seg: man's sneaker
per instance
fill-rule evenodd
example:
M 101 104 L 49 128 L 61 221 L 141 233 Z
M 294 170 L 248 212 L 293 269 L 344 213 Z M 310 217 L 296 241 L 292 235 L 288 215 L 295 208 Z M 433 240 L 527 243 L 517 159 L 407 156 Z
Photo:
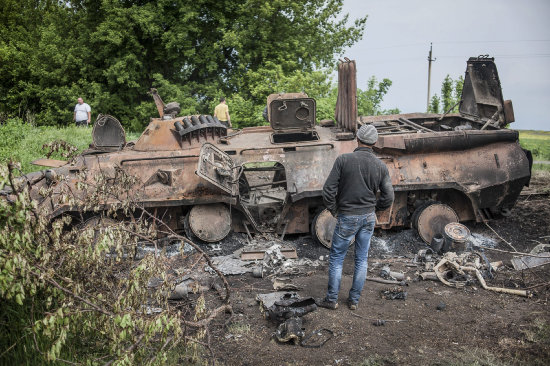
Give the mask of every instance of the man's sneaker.
M 316 302 L 317 306 L 329 309 L 334 310 L 338 308 L 338 303 L 334 301 L 330 301 L 325 298 L 323 299 L 317 299 Z
M 348 308 L 351 310 L 356 310 L 358 306 L 358 303 L 354 303 L 350 301 L 348 301 Z

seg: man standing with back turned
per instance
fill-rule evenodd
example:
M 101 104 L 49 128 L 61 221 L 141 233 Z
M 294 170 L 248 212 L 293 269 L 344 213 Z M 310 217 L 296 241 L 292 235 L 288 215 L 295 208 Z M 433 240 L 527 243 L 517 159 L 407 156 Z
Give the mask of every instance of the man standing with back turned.
M 351 153 L 341 155 L 336 160 L 323 188 L 323 197 L 326 208 L 338 219 L 333 235 L 329 261 L 329 267 L 328 290 L 325 298 L 316 305 L 335 310 L 338 306 L 338 297 L 344 259 L 351 241 L 355 237 L 355 264 L 352 287 L 349 292 L 348 307 L 352 310 L 356 310 L 366 277 L 368 265 L 367 261 L 371 238 L 373 234 L 376 219 L 375 210 L 384 210 L 391 206 L 394 198 L 394 194 L 388 170 L 385 164 L 374 155 L 372 148 L 378 138 L 378 134 L 373 125 L 363 125 L 357 132 L 358 147 Z M 376 195 L 379 190 L 381 194 L 377 200 Z

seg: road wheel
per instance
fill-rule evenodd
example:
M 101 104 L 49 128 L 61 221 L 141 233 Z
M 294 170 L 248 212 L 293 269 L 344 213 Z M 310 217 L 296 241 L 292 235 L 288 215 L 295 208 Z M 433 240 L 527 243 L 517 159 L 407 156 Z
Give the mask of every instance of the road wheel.
M 109 227 L 117 224 L 118 222 L 111 218 L 100 215 L 95 215 L 86 220 L 78 226 L 79 232 L 83 232 L 92 228 L 93 228 L 93 237 L 91 240 L 91 244 L 94 246 L 105 231 Z
M 185 219 L 185 223 L 184 227 L 187 235 L 190 239 L 197 238 L 201 241 L 211 243 L 217 242 L 223 240 L 231 232 L 231 215 L 228 207 L 221 203 L 214 204 L 196 205 L 191 208 Z
M 314 239 L 321 244 L 327 248 L 331 248 L 332 238 L 337 221 L 327 209 L 325 209 L 317 214 L 313 220 L 311 226 L 311 232 Z
M 444 235 L 444 229 L 447 224 L 453 222 L 458 222 L 458 216 L 454 210 L 450 206 L 437 202 L 429 202 L 418 207 L 412 215 L 412 221 L 413 225 L 417 230 L 419 235 L 427 244 L 431 244 L 433 237 L 438 234 L 442 236 Z

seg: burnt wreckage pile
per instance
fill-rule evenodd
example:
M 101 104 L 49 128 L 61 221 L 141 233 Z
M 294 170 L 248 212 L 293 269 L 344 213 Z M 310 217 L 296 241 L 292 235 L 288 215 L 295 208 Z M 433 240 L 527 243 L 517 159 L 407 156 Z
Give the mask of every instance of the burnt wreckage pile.
M 31 196 L 47 216 L 73 215 L 77 221 L 84 209 L 84 219 L 103 213 L 85 210 L 88 192 L 83 187 L 94 182 L 100 174 L 108 184 L 117 185 L 116 178 L 121 171 L 138 179 L 129 192 L 142 207 L 163 220 L 175 231 L 205 242 L 219 242 L 231 232 L 288 234 L 311 233 L 322 244 L 329 247 L 335 220 L 323 207 L 322 188 L 336 158 L 341 154 L 353 151 L 357 146 L 354 135 L 358 125 L 368 123 L 377 127 L 380 137 L 373 151 L 388 167 L 395 193 L 393 206 L 377 215 L 377 228 L 416 227 L 424 241 L 431 243 L 434 236 L 442 235 L 445 225 L 451 222 L 484 221 L 507 214 L 530 179 L 531 155 L 520 148 L 517 131 L 501 128 L 514 120 L 511 102 L 503 100 L 497 70 L 493 59 L 484 57 L 468 59 L 460 113 L 442 115 L 421 113 L 384 116 L 357 116 L 355 62 L 347 60 L 339 65 L 339 92 L 334 121 L 317 122 L 315 100 L 302 93 L 269 95 L 266 114 L 270 125 L 231 130 L 211 116 L 178 116 L 178 103 L 165 104 L 153 89 L 152 93 L 160 118 L 153 118 L 137 142 L 126 142 L 124 130 L 113 116 L 100 116 L 93 127 L 93 146 L 71 161 L 42 159 L 36 163 L 54 168 L 28 174 L 22 177 L 31 187 Z M 44 199 L 39 195 L 42 188 L 51 188 L 52 195 Z M 106 198 L 100 205 L 107 211 L 115 202 Z M 64 197 L 69 191 L 77 203 L 67 203 Z

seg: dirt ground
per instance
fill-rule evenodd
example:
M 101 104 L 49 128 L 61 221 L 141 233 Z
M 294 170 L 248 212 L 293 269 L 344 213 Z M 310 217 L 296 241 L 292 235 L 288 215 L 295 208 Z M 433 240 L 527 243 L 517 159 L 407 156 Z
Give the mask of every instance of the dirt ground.
M 289 343 L 278 343 L 273 337 L 277 324 L 263 318 L 255 298 L 257 294 L 274 292 L 270 277 L 254 278 L 250 273 L 227 277 L 232 289 L 231 299 L 234 315 L 217 318 L 210 330 L 210 343 L 217 364 L 228 365 L 465 365 L 550 364 L 550 312 L 548 306 L 550 291 L 550 266 L 546 265 L 530 270 L 514 271 L 509 262 L 511 255 L 486 250 L 489 261 L 504 260 L 505 265 L 488 285 L 515 288 L 527 288 L 540 284 L 547 284 L 532 289 L 532 296 L 527 298 L 484 290 L 477 284 L 459 289 L 448 287 L 439 282 L 418 280 L 416 273 L 420 268 L 412 263 L 415 253 L 424 245 L 412 229 L 391 232 L 376 231 L 369 258 L 369 277 L 377 276 L 383 264 L 390 264 L 392 271 L 403 271 L 410 280 L 405 288 L 407 295 L 406 300 L 385 300 L 380 295 L 380 291 L 392 286 L 367 281 L 357 310 L 352 312 L 346 306 L 347 292 L 351 285 L 353 250 L 349 251 L 345 263 L 338 310 L 319 309 L 304 316 L 303 323 L 306 335 L 323 328 L 333 331 L 333 337 L 320 348 L 307 348 Z M 528 252 L 538 243 L 550 243 L 550 197 L 546 195 L 522 195 L 510 217 L 493 221 L 489 224 L 501 236 L 522 252 Z M 329 251 L 317 244 L 309 237 L 290 237 L 284 243 L 296 247 L 300 257 L 314 259 L 324 256 L 321 266 L 302 268 L 302 273 L 292 276 L 292 282 L 301 288 L 298 292 L 301 297 L 323 297 L 326 290 Z M 485 224 L 468 224 L 475 238 L 499 249 L 510 250 L 509 246 L 502 242 Z M 531 188 L 533 192 L 550 187 L 550 177 L 543 175 L 536 178 Z M 242 240 L 233 239 L 227 249 L 234 250 Z M 376 326 L 372 323 L 380 318 L 387 322 L 382 326 Z M 215 303 L 215 292 L 209 291 L 208 297 Z

